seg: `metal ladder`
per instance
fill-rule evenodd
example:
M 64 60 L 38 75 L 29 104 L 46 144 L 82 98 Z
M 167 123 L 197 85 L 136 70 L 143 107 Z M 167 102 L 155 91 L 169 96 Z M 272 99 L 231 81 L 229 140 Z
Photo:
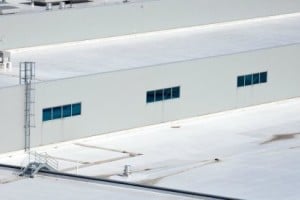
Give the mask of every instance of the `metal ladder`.
M 35 96 L 35 90 L 34 86 L 35 76 L 35 63 L 33 62 L 22 62 L 20 63 L 19 72 L 19 84 L 25 86 L 25 93 L 24 114 L 24 126 L 25 142 L 25 146 L 24 148 L 26 152 L 29 151 L 31 146 L 30 143 L 31 128 L 35 127 L 35 120 L 34 116 L 35 110 L 34 112 Z

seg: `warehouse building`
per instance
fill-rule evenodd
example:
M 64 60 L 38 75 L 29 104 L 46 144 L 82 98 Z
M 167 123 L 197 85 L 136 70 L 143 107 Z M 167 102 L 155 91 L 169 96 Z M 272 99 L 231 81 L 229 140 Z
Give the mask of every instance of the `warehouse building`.
M 164 17 L 156 8 L 167 10 L 166 5 L 172 3 L 165 1 L 146 1 L 87 8 L 53 12 L 37 11 L 32 14 L 24 13 L 0 17 L 1 24 L 36 16 L 42 16 L 32 23 L 33 28 L 24 29 L 24 36 L 28 36 L 35 31 L 45 30 L 48 34 L 39 34 L 29 39 L 20 36 L 21 32 L 17 27 L 0 31 L 3 39 L 0 44 L 2 50 L 2 68 L 0 76 L 0 87 L 1 133 L 5 135 L 5 140 L 1 140 L 0 153 L 101 134 L 212 113 L 291 98 L 300 96 L 299 64 L 300 36 L 300 15 L 296 13 L 300 8 L 300 1 L 293 1 L 287 7 L 284 1 L 264 1 L 262 8 L 242 16 L 237 12 L 232 12 L 227 5 L 217 18 L 194 18 L 196 10 L 187 11 L 196 5 L 200 6 L 199 1 L 191 0 L 189 5 L 183 1 L 172 1 L 175 16 L 179 8 L 188 16 L 183 20 L 159 20 L 159 17 L 136 25 L 140 29 L 134 31 L 126 24 L 122 26 L 116 22 L 114 29 L 104 23 L 101 32 L 96 26 L 94 31 L 87 28 L 85 33 L 76 31 L 69 25 L 65 27 L 72 33 L 59 35 L 65 28 L 57 30 L 59 34 L 50 34 L 54 26 L 53 23 L 46 27 L 38 24 L 42 18 L 49 18 L 49 23 L 57 16 L 63 17 L 80 16 L 78 13 L 95 9 L 109 10 L 114 9 L 123 9 L 130 14 L 129 22 L 139 19 L 130 9 L 149 8 L 149 12 L 141 14 L 145 18 L 155 12 Z M 203 26 L 199 25 L 228 21 L 270 16 L 281 14 L 285 15 L 214 25 Z M 144 33 L 109 39 L 102 39 L 108 37 L 132 34 L 133 33 Z M 255 4 L 253 0 L 243 2 L 250 6 Z M 65 43 L 49 46 L 42 46 L 61 42 Z M 153 32 L 159 30 L 175 29 L 177 30 Z M 19 69 L 19 62 L 32 61 L 23 63 Z M 128 20 L 123 16 L 118 16 L 123 20 Z M 86 39 L 90 41 L 73 42 Z M 62 24 L 70 21 L 63 19 Z M 213 6 L 204 1 L 206 6 Z M 272 4 L 272 10 L 268 5 Z M 241 1 L 230 1 L 236 3 Z

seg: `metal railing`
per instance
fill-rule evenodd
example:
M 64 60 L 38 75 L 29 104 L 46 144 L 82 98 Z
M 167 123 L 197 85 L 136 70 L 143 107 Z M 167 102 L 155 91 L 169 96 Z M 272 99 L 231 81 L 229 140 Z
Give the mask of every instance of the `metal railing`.
M 30 151 L 27 156 L 23 161 L 21 164 L 21 165 L 24 170 L 28 164 L 32 163 L 36 163 L 43 164 L 47 165 L 56 170 L 58 170 L 59 164 L 57 160 L 45 152 L 41 153 Z

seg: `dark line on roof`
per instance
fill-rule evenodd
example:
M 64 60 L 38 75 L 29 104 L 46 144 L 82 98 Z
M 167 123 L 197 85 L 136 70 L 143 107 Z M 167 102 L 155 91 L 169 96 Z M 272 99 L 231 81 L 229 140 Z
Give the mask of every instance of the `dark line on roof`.
M 125 182 L 121 181 L 111 180 L 99 178 L 87 176 L 71 174 L 68 173 L 54 172 L 43 170 L 42 170 L 38 173 L 47 176 L 51 176 L 78 181 L 82 181 L 89 182 L 104 184 L 114 186 L 118 186 L 132 188 L 142 190 L 152 191 L 153 192 L 164 193 L 172 195 L 182 196 L 206 200 L 240 200 L 242 199 L 221 196 L 209 194 L 195 192 L 175 189 L 161 187 L 145 185 L 134 183 Z M 9 165 L 5 164 L 0 164 L 1 169 L 2 168 L 6 168 L 18 170 L 22 170 L 20 166 Z

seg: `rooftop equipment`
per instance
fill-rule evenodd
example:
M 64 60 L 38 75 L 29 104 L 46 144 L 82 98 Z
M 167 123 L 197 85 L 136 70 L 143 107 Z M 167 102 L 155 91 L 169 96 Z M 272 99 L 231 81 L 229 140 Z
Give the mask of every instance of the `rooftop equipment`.
M 3 71 L 11 71 L 12 67 L 12 64 L 10 60 L 10 54 L 9 52 L 1 51 L 0 52 L 0 70 Z
M 52 3 L 51 2 L 47 2 L 46 5 L 46 10 L 52 10 Z
M 20 9 L 18 7 L 7 5 L 5 2 L 5 0 L 2 0 L 2 3 L 0 5 L 0 15 L 12 14 L 20 12 Z

